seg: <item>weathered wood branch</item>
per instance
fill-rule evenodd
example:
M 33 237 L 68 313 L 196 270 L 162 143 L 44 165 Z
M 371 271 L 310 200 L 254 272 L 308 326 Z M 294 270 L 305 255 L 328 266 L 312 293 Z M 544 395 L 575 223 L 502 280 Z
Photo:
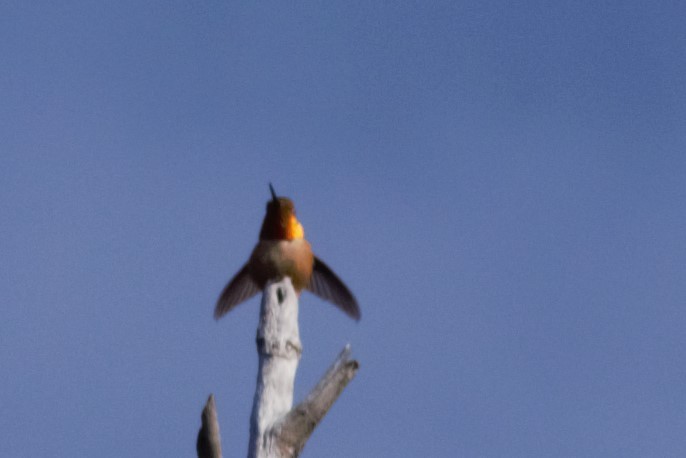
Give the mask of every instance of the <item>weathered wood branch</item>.
M 197 453 L 199 458 L 222 458 L 220 433 L 218 423 L 214 398 L 211 393 L 201 414 L 202 425 L 199 431 L 196 444 Z
M 298 298 L 290 280 L 287 276 L 282 281 L 269 283 L 264 290 L 261 304 L 260 317 L 256 340 L 259 359 L 258 374 L 250 426 L 249 458 L 257 458 L 283 456 L 275 452 L 274 435 L 270 433 L 272 426 L 288 413 L 292 407 L 294 380 L 302 349 L 299 336 L 298 319 Z
M 350 347 L 346 346 L 334 363 L 302 403 L 292 409 L 293 384 L 301 351 L 297 320 L 298 312 L 298 298 L 288 277 L 279 282 L 269 284 L 264 291 L 257 337 L 257 343 L 260 362 L 252 416 L 249 458 L 264 458 L 268 457 L 285 458 L 297 457 L 315 428 L 355 374 L 359 366 L 357 362 L 350 359 Z
M 335 361 L 304 401 L 291 410 L 276 428 L 279 432 L 278 436 L 279 449 L 287 452 L 285 456 L 298 456 L 313 431 L 348 384 L 356 374 L 360 364 L 354 360 L 350 360 L 350 345 L 346 346 Z
M 350 345 L 346 346 L 304 401 L 292 409 L 294 381 L 302 349 L 299 336 L 298 319 L 298 297 L 292 285 L 290 278 L 286 277 L 280 281 L 269 283 L 264 289 L 260 310 L 260 317 L 256 340 L 259 360 L 257 382 L 250 423 L 249 458 L 293 458 L 299 455 L 309 437 L 347 385 L 354 377 L 359 367 L 358 362 L 350 359 Z M 211 395 L 203 412 L 203 426 L 199 432 L 197 448 L 199 457 L 221 457 L 221 447 L 219 441 L 219 431 L 213 397 Z

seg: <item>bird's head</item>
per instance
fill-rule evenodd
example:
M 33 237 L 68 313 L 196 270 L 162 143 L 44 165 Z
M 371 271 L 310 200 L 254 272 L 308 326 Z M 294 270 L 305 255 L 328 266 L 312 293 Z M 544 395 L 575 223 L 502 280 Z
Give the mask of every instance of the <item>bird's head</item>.
M 291 240 L 304 238 L 304 231 L 302 226 L 296 217 L 296 213 L 294 204 L 289 198 L 283 197 L 278 197 L 271 184 L 269 185 L 272 199 L 267 202 L 266 209 L 266 213 L 260 234 L 260 240 Z

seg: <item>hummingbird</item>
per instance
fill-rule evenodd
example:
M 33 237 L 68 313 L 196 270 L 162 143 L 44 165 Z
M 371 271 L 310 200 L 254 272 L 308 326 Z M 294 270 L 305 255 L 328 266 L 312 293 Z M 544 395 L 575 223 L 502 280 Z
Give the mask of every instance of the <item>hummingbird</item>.
M 224 288 L 216 304 L 214 314 L 215 320 L 220 318 L 239 304 L 245 301 L 264 289 L 268 281 L 281 279 L 285 276 L 290 277 L 294 288 L 298 294 L 304 289 L 335 305 L 354 320 L 360 320 L 360 310 L 356 300 L 348 288 L 329 267 L 314 254 L 309 243 L 304 237 L 304 230 L 297 218 L 294 204 L 289 198 L 277 196 L 270 182 L 269 186 L 272 198 L 266 204 L 266 214 L 263 221 L 258 241 L 249 259 Z

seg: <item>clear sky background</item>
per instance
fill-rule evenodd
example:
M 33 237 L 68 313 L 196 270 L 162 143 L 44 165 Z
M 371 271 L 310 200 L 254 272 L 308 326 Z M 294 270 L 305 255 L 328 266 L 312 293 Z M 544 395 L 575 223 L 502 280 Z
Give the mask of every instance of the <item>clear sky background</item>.
M 210 392 L 216 396 L 225 456 L 245 456 L 256 373 L 255 333 L 260 299 L 253 299 L 216 323 L 211 314 L 221 288 L 247 258 L 257 238 L 271 180 L 279 193 L 293 198 L 306 233 L 316 251 L 355 291 L 364 315 L 358 324 L 310 294 L 302 296 L 300 322 L 304 351 L 296 383 L 296 399 L 302 399 L 347 341 L 362 368 L 307 444 L 304 457 L 527 456 L 686 456 L 686 9 L 681 2 L 590 1 L 570 2 L 236 2 L 205 0 L 137 1 L 7 1 L 0 3 L 0 456 L 193 456 L 201 409 Z

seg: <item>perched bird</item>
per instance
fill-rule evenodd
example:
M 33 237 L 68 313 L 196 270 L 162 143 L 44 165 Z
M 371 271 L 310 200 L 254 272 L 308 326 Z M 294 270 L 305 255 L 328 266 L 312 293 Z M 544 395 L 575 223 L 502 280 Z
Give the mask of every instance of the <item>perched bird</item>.
M 360 319 L 360 308 L 351 292 L 329 267 L 313 254 L 310 244 L 305 240 L 303 227 L 297 219 L 293 202 L 285 197 L 277 197 L 270 183 L 272 198 L 267 204 L 265 217 L 261 229 L 259 240 L 247 262 L 229 282 L 220 295 L 215 308 L 214 317 L 218 319 L 241 303 L 263 290 L 268 281 L 281 279 L 285 276 L 290 277 L 294 288 L 298 294 L 305 288 L 323 299 L 331 302 L 356 321 Z

